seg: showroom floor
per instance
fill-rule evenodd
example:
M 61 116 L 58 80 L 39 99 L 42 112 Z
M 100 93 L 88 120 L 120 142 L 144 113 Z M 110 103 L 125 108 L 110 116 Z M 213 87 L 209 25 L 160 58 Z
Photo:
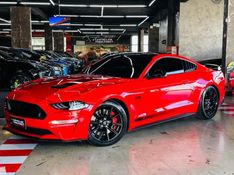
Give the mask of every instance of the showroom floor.
M 114 145 L 109 147 L 99 147 L 91 146 L 85 143 L 62 143 L 40 142 L 37 144 L 23 144 L 33 148 L 36 147 L 16 173 L 18 175 L 40 174 L 47 175 L 62 175 L 67 174 L 88 175 L 128 175 L 140 175 L 144 174 L 149 175 L 172 175 L 177 174 L 188 175 L 222 175 L 220 174 L 234 175 L 234 98 L 228 97 L 214 119 L 209 121 L 198 120 L 193 117 L 179 120 L 151 127 L 133 132 L 127 134 L 121 141 Z M 7 132 L 0 132 L 0 141 L 3 142 L 6 138 L 13 137 Z M 1 163 L 0 174 L 4 171 L 3 164 L 4 160 L 0 157 Z M 4 122 L 0 121 L 1 128 Z M 16 149 L 20 149 L 19 145 Z M 15 164 L 18 162 L 10 162 Z M 7 173 L 11 175 L 15 173 Z M 11 143 L 9 141 L 4 143 Z

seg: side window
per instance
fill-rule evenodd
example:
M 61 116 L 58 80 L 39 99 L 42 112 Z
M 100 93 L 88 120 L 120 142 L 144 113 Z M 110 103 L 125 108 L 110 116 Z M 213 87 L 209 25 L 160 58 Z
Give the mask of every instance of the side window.
M 185 72 L 190 72 L 196 70 L 197 66 L 196 68 L 196 65 L 190 62 L 186 61 L 184 61 L 184 68 Z
M 184 72 L 183 60 L 178 59 L 174 58 L 163 58 L 157 61 L 156 62 L 151 69 L 150 68 L 149 75 L 150 77 L 161 72 L 162 76 L 169 75 L 177 74 L 181 73 L 185 73 Z

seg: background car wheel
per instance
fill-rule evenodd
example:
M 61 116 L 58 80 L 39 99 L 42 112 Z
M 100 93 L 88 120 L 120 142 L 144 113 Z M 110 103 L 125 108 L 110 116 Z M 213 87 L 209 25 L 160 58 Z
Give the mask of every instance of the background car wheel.
M 208 86 L 210 87 L 206 88 L 201 97 L 199 107 L 197 114 L 197 118 L 202 119 L 210 119 L 214 117 L 218 109 L 219 103 L 219 94 L 216 88 L 212 86 Z
M 31 80 L 32 80 L 30 76 L 25 73 L 17 73 L 17 75 L 15 75 L 11 78 L 9 86 L 11 90 L 15 89 L 16 88 L 20 85 Z
M 98 107 L 94 113 L 91 119 L 89 129 L 89 136 L 88 140 L 91 144 L 99 146 L 106 146 L 111 145 L 119 141 L 127 131 L 128 121 L 126 113 L 122 106 L 117 103 L 110 101 L 106 102 L 105 102 Z

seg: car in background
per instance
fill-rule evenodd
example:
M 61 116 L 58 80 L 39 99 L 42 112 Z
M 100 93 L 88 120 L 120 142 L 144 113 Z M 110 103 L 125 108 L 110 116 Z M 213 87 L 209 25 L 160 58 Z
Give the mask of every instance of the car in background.
M 14 59 L 7 54 L 1 51 L 0 52 L 0 89 L 3 90 L 11 90 L 16 88 L 20 85 L 31 80 L 49 76 L 51 75 L 51 70 L 49 70 L 45 67 L 42 65 L 35 62 L 30 62 L 32 61 Z
M 14 48 L 6 47 L 0 47 L 0 50 L 6 53 L 12 57 L 16 59 L 27 60 L 34 62 L 36 62 L 41 63 L 41 64 L 49 69 L 53 69 L 52 75 L 50 76 L 60 76 L 65 74 L 66 75 L 68 74 L 68 70 L 67 66 L 60 65 L 56 63 L 48 61 L 42 58 L 41 57 L 40 55 L 35 52 L 31 51 L 27 49 Z
M 19 87 L 8 95 L 6 99 L 5 117 L 7 122 L 4 128 L 9 131 L 16 134 L 49 140 L 75 141 L 76 140 L 87 140 L 92 144 L 100 146 L 107 146 L 115 143 L 121 139 L 126 132 L 149 125 L 188 116 L 195 115 L 200 119 L 212 119 L 215 115 L 219 106 L 224 98 L 224 93 L 225 80 L 223 74 L 220 70 L 213 70 L 202 65 L 188 58 L 176 55 L 166 54 L 136 54 L 126 53 L 119 56 L 101 60 L 97 65 L 93 65 L 90 70 L 92 70 L 89 75 L 85 74 L 66 76 L 68 77 L 47 78 L 36 80 L 25 84 Z
M 68 57 L 63 57 L 55 52 L 49 51 L 34 51 L 36 52 L 42 56 L 47 58 L 46 59 L 46 60 L 55 62 L 59 64 L 66 64 L 68 66 L 69 74 L 73 74 L 78 73 L 82 70 L 83 64 L 82 60 L 76 58 Z

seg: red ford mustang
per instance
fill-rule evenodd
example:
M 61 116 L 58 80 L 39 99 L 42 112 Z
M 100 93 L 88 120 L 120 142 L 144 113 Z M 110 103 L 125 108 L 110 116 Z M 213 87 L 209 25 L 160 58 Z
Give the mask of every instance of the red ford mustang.
M 123 135 L 128 131 L 141 127 L 168 120 L 189 116 L 195 113 L 199 119 L 210 119 L 214 117 L 220 104 L 224 97 L 224 78 L 221 71 L 207 68 L 190 59 L 179 56 L 167 54 L 141 54 L 125 53 L 102 60 L 91 66 L 88 71 L 89 75 L 80 75 L 56 78 L 48 78 L 36 80 L 25 84 L 19 87 L 10 93 L 6 99 L 5 116 L 7 123 L 5 128 L 13 133 L 43 139 L 49 139 L 66 141 L 83 140 L 88 140 L 90 143 L 101 146 L 105 146 L 113 144 L 120 140 Z

